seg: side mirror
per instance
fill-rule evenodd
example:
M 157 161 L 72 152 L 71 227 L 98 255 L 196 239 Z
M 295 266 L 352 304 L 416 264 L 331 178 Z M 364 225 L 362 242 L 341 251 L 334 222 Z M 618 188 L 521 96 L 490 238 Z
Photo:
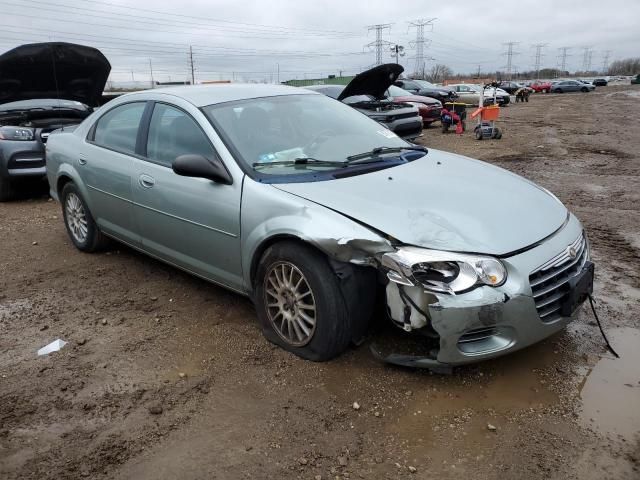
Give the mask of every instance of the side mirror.
M 199 154 L 186 154 L 178 157 L 173 161 L 172 166 L 173 171 L 177 174 L 183 176 L 209 179 L 217 183 L 232 185 L 232 179 L 221 161 L 217 158 L 210 160 Z

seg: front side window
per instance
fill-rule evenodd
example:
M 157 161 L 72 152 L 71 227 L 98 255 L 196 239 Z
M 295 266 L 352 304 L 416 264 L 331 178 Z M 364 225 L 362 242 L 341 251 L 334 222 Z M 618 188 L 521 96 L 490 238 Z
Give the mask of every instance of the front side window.
M 145 102 L 135 102 L 116 107 L 109 111 L 98 119 L 93 137 L 93 142 L 98 145 L 103 147 L 125 153 L 134 154 L 136 147 L 136 141 L 141 120 L 146 104 Z
M 153 161 L 169 167 L 178 156 L 189 154 L 198 154 L 210 159 L 215 156 L 214 151 L 208 139 L 194 119 L 182 110 L 165 104 L 157 103 L 154 108 L 150 124 L 147 145 L 147 158 Z
M 322 95 L 310 94 L 266 97 L 212 105 L 202 108 L 205 113 L 248 170 L 260 175 L 297 175 L 336 169 L 333 165 L 318 162 L 344 162 L 350 156 L 367 152 L 380 147 L 409 147 L 408 143 L 380 124 L 347 105 Z M 295 164 L 297 159 L 312 159 L 316 163 Z

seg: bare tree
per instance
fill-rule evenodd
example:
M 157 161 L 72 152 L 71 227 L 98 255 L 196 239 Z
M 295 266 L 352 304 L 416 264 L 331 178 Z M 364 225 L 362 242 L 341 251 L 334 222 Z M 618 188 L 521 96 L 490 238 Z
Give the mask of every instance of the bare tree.
M 619 60 L 612 62 L 609 67 L 607 73 L 610 75 L 635 75 L 640 73 L 640 58 L 626 58 L 628 59 Z
M 445 65 L 441 64 L 436 64 L 430 69 L 426 76 L 427 80 L 433 83 L 439 83 L 454 75 L 452 69 Z

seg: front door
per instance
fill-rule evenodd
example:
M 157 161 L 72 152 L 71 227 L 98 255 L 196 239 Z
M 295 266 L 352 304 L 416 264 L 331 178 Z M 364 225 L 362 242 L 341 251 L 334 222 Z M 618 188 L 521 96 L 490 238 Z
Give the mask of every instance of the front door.
M 241 180 L 236 178 L 232 185 L 225 185 L 206 179 L 179 176 L 173 172 L 171 166 L 174 159 L 184 154 L 198 154 L 211 159 L 217 155 L 209 140 L 192 116 L 177 107 L 162 103 L 156 103 L 151 116 L 144 155 L 146 159 L 135 159 L 133 190 L 135 205 L 134 209 L 141 234 L 143 249 L 151 254 L 206 278 L 238 290 L 242 289 L 242 277 L 240 251 L 240 218 Z

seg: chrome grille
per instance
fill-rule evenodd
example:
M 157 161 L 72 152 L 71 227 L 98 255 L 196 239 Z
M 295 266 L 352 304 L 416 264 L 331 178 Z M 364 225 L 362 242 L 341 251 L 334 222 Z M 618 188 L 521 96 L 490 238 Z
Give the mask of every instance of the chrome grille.
M 563 251 L 538 268 L 528 276 L 538 314 L 543 322 L 551 322 L 561 317 L 562 304 L 569 292 L 569 280 L 580 272 L 588 259 L 588 244 L 585 237 L 583 233 Z

